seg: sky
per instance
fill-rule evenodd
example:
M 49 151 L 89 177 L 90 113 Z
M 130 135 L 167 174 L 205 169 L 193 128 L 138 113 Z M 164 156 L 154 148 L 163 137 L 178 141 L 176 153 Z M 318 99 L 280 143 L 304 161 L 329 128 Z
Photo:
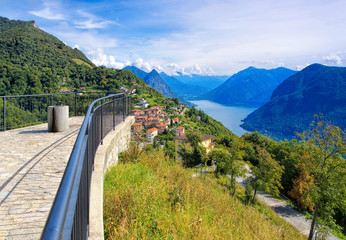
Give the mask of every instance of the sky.
M 346 0 L 174 0 L 0 0 L 0 16 L 16 20 L 34 20 L 39 28 L 55 36 L 71 47 L 80 49 L 91 60 L 96 64 L 114 68 L 122 68 L 130 64 L 148 72 L 154 69 L 165 72 L 170 75 L 175 75 L 177 71 L 187 74 L 218 75 L 230 75 L 250 66 L 269 69 L 282 66 L 295 70 L 299 70 L 313 63 L 319 63 L 332 66 L 346 66 Z

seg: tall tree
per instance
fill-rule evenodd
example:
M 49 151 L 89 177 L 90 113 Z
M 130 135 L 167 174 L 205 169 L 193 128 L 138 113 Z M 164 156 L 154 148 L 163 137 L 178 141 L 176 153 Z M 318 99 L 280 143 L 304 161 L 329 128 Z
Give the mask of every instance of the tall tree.
M 183 161 L 183 165 L 186 167 L 193 167 L 199 164 L 204 163 L 207 161 L 206 149 L 202 146 L 201 145 L 202 139 L 203 141 L 201 134 L 200 134 L 196 132 L 190 132 L 186 133 L 188 140 L 188 145 L 187 143 L 183 144 L 178 152 L 181 157 L 182 157 Z
M 278 162 L 274 160 L 268 152 L 264 149 L 257 146 L 256 148 L 257 152 L 258 161 L 258 165 L 251 167 L 253 177 L 250 178 L 250 183 L 254 191 L 252 202 L 254 202 L 257 192 L 257 190 L 261 190 L 267 192 L 276 196 L 279 194 L 279 189 L 282 188 L 281 183 L 281 178 L 283 171 L 282 167 L 278 163 Z
M 332 217 L 336 208 L 342 209 L 346 209 L 345 203 L 346 195 L 346 162 L 345 158 L 346 152 L 346 132 L 338 127 L 323 121 L 323 116 L 315 116 L 317 120 L 312 123 L 312 130 L 303 133 L 298 135 L 306 142 L 310 158 L 302 158 L 302 161 L 305 161 L 306 171 L 313 176 L 313 184 L 310 183 L 307 195 L 311 197 L 314 203 L 314 213 L 309 236 L 309 240 L 314 238 L 315 232 L 315 227 L 318 219 L 324 223 L 330 224 L 332 221 Z

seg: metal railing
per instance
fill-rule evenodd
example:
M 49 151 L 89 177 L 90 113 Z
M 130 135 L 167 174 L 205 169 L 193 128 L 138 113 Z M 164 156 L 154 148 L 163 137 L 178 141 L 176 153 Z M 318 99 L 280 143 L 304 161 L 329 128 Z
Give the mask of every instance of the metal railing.
M 130 115 L 131 109 L 131 97 L 123 94 L 115 94 L 95 100 L 90 106 L 87 112 L 74 146 L 50 213 L 41 237 L 41 239 L 87 239 L 89 231 L 89 211 L 90 189 L 91 176 L 93 168 L 95 154 L 99 145 L 108 132 L 114 129 L 116 125 L 125 120 L 126 117 Z
M 108 93 L 103 92 L 85 93 L 80 93 L 70 92 L 68 93 L 53 93 L 49 94 L 27 95 L 5 96 L 0 96 L 0 131 L 4 131 L 16 128 L 47 122 L 47 107 L 51 105 L 56 105 L 60 104 L 69 106 L 69 116 L 77 116 L 84 115 L 91 102 L 98 98 L 106 96 Z

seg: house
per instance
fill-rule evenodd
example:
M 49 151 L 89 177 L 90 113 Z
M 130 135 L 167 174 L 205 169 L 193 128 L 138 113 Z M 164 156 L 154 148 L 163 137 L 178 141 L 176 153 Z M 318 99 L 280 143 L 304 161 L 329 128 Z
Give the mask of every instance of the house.
M 180 133 L 174 137 L 176 154 L 177 158 L 177 159 L 181 159 L 181 157 L 178 153 L 183 145 L 186 149 L 191 148 L 190 143 L 189 145 L 188 139 L 185 133 Z M 202 140 L 199 144 L 205 148 L 207 153 L 209 153 L 214 147 L 214 143 L 213 141 L 214 137 L 215 136 L 202 134 Z
M 175 134 L 178 135 L 181 133 L 185 133 L 185 128 L 180 126 L 175 129 Z
M 174 118 L 173 119 L 173 123 L 178 123 L 179 121 L 178 117 Z
M 129 95 L 130 94 L 134 94 L 136 91 L 136 86 L 131 86 L 128 90 Z
M 69 92 L 71 91 L 67 88 L 60 88 L 59 92 Z
M 135 123 L 132 125 L 133 131 L 142 131 L 144 128 L 142 123 Z
M 153 141 L 156 135 L 157 137 L 158 133 L 158 129 L 154 127 L 155 128 L 152 128 L 146 131 L 146 135 L 148 143 L 149 142 L 153 142 Z
M 148 108 L 148 107 L 150 104 L 146 99 L 142 98 L 140 100 L 139 98 L 139 103 L 142 107 L 143 108 Z
M 148 118 L 147 116 L 140 116 L 136 117 L 136 118 L 135 122 L 138 123 L 142 123 L 147 122 Z
M 164 131 L 165 130 L 169 129 L 167 128 L 169 127 L 165 124 L 159 124 L 155 126 L 158 128 L 158 134 L 162 134 Z

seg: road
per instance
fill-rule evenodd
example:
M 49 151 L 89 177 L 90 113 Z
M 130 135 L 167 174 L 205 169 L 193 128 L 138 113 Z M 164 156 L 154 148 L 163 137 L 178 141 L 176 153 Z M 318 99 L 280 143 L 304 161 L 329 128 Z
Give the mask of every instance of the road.
M 270 207 L 281 217 L 296 228 L 305 235 L 309 234 L 311 224 L 311 220 L 307 219 L 304 215 L 295 210 L 282 199 L 282 201 L 279 200 L 266 193 L 258 191 L 256 197 Z M 236 178 L 237 182 L 244 187 L 246 186 L 246 179 L 251 176 L 251 172 L 250 168 L 246 165 L 247 172 L 246 177 Z M 331 234 L 329 234 L 326 239 L 329 240 L 337 240 L 340 239 Z

